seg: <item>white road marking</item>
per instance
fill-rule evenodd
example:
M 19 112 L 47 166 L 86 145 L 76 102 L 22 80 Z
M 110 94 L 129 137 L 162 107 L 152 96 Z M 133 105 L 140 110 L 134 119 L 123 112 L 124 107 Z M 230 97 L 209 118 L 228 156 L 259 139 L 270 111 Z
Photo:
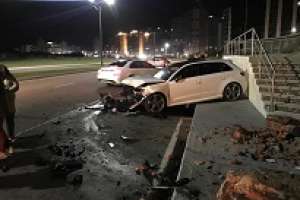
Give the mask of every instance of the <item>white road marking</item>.
M 56 89 L 66 87 L 73 85 L 75 84 L 73 83 L 65 83 L 67 84 L 63 84 L 53 87 Z
M 19 67 L 10 67 L 9 70 L 11 71 L 15 71 L 30 70 L 34 69 L 36 70 L 40 69 L 55 68 L 60 68 L 64 67 L 65 68 L 69 68 L 75 66 L 93 65 L 97 65 L 100 63 L 88 63 L 86 64 L 67 64 L 51 65 L 43 65 L 35 66 Z

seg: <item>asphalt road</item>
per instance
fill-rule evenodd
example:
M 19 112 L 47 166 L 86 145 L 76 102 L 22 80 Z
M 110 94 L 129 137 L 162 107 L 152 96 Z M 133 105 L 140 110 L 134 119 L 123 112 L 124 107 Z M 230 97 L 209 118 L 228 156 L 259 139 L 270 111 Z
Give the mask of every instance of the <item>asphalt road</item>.
M 90 103 L 98 99 L 98 89 L 105 91 L 112 89 L 99 84 L 96 78 L 96 72 L 90 72 L 88 73 L 84 73 L 47 78 L 23 81 L 20 82 L 20 90 L 17 94 L 17 110 L 16 125 L 17 133 L 20 133 L 30 128 L 35 127 L 53 118 L 61 115 L 67 112 L 77 108 L 82 105 Z

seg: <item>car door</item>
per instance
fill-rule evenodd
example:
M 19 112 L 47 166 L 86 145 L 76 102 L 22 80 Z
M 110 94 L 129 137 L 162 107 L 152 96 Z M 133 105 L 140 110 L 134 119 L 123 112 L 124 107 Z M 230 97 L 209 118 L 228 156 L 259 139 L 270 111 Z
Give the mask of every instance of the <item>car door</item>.
M 175 74 L 171 81 L 169 81 L 170 99 L 171 105 L 178 105 L 187 103 L 192 102 L 196 99 L 199 99 L 201 95 L 201 82 L 198 77 L 199 75 L 199 65 L 197 64 L 193 64 L 183 68 Z
M 226 77 L 233 69 L 224 63 L 220 62 L 215 62 L 217 63 L 205 63 L 201 65 L 203 73 L 200 79 L 201 79 L 202 86 L 203 90 L 202 91 L 202 95 L 203 99 L 207 99 L 222 96 L 223 90 L 222 86 L 224 81 L 225 81 Z

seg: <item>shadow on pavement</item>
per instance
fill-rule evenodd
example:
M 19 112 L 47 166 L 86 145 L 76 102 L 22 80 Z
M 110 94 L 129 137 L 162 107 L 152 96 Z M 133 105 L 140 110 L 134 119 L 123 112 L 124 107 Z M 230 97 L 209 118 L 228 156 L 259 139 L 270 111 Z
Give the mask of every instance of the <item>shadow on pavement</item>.
M 1 176 L 0 181 L 0 187 L 3 191 L 3 189 L 16 188 L 20 188 L 29 187 L 33 189 L 44 189 L 55 188 L 64 187 L 65 183 L 64 179 L 52 178 L 51 175 L 50 169 L 45 168 L 39 170 L 35 172 L 31 172 L 20 174 L 13 175 Z

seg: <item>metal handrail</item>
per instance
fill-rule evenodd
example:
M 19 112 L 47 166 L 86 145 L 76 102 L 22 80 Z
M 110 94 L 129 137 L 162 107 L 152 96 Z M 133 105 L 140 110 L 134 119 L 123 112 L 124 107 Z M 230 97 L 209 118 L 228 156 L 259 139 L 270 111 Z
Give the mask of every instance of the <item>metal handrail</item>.
M 276 71 L 268 53 L 264 47 L 264 46 L 259 36 L 254 28 L 251 28 L 251 29 L 236 37 L 232 40 L 227 42 L 227 43 L 224 47 L 224 54 L 231 55 L 250 55 L 253 57 L 258 56 L 262 58 L 262 63 L 260 63 L 259 68 L 259 78 L 261 78 L 262 74 L 262 67 L 266 67 L 268 76 L 269 80 L 271 80 L 270 90 L 271 96 L 270 102 L 271 106 L 271 111 L 275 111 L 274 93 L 275 89 L 275 83 Z M 247 51 L 248 49 L 248 42 L 251 42 L 250 51 L 251 52 Z M 249 39 L 249 37 L 250 33 L 251 35 Z M 263 61 L 265 60 L 266 62 Z

